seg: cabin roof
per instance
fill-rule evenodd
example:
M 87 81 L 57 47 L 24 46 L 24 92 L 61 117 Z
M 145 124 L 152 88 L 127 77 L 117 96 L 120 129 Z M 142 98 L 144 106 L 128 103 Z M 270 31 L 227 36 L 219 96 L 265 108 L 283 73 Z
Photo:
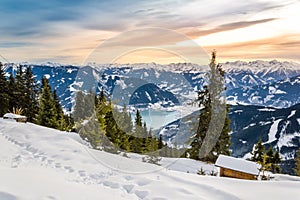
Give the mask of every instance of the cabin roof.
M 259 173 L 260 166 L 258 163 L 246 160 L 240 158 L 236 158 L 228 156 L 223 155 L 219 155 L 219 156 L 215 164 L 216 166 L 233 170 L 250 174 L 254 175 L 258 175 Z
M 26 118 L 26 116 L 19 115 L 11 113 L 7 113 L 2 117 L 6 118 L 15 119 Z

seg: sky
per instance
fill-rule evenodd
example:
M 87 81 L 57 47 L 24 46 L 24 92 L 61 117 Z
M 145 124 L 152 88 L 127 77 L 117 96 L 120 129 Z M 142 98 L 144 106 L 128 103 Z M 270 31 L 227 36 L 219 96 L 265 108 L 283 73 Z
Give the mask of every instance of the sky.
M 25 0 L 1 0 L 0 9 L 0 62 L 29 62 L 33 63 L 56 62 L 68 64 L 82 64 L 91 62 L 104 63 L 125 63 L 148 62 L 168 63 L 181 62 L 193 62 L 198 64 L 207 60 L 212 50 L 217 50 L 218 60 L 222 62 L 237 60 L 284 60 L 300 62 L 300 27 L 299 23 L 300 15 L 300 0 L 220 0 L 216 1 L 208 0 L 154 0 L 150 1 L 132 0 L 55 0 L 47 1 Z

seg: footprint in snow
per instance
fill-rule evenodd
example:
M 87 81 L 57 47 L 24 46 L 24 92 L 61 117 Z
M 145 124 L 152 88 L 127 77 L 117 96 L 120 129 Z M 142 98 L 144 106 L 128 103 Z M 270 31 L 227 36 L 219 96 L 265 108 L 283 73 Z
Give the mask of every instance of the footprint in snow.
M 73 168 L 69 166 L 65 166 L 64 168 L 67 172 L 71 173 L 75 171 L 74 170 Z
M 107 186 L 111 188 L 116 189 L 120 187 L 118 183 L 116 183 L 109 181 L 104 181 L 103 184 L 105 186 Z
M 140 186 L 148 185 L 148 184 L 152 182 L 152 180 L 144 178 L 143 179 L 137 180 L 136 183 Z
M 57 198 L 49 195 L 49 196 L 44 197 L 43 200 L 57 200 Z
M 135 193 L 138 198 L 143 199 L 150 194 L 149 193 L 148 191 L 144 191 L 136 190 Z
M 125 176 L 124 178 L 128 181 L 135 179 L 131 176 Z
M 86 176 L 86 171 L 82 170 L 79 170 L 78 172 L 79 176 L 84 177 Z
M 47 162 L 50 166 L 54 161 L 54 160 L 49 159 L 51 160 L 47 160 Z
M 130 193 L 134 187 L 134 185 L 132 184 L 128 184 L 130 185 L 123 185 L 123 188 L 127 191 L 125 192 Z
M 152 200 L 167 200 L 167 198 L 161 197 L 156 197 L 152 198 Z
M 61 168 L 61 163 L 55 163 L 55 168 Z

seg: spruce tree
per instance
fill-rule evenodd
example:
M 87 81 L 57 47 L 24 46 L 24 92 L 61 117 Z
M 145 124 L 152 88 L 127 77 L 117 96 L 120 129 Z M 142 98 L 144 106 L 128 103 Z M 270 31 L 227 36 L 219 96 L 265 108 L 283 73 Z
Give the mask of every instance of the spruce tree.
M 266 151 L 267 158 L 266 162 L 269 163 L 273 163 L 274 155 L 274 154 L 272 146 L 270 146 L 267 152 Z
M 58 127 L 57 116 L 57 112 L 54 101 L 53 96 L 49 82 L 47 78 L 45 77 L 42 78 L 42 83 L 40 91 L 39 102 L 39 110 L 36 119 L 36 123 L 40 125 L 52 128 L 56 128 Z
M 79 122 L 85 119 L 86 117 L 85 113 L 84 100 L 85 98 L 83 92 L 80 90 L 76 92 L 75 103 L 73 114 L 75 122 Z
M 158 148 L 159 150 L 163 148 L 164 146 L 162 135 L 162 134 L 159 135 Z
M 24 111 L 24 115 L 27 116 L 27 120 L 30 122 L 33 122 L 36 114 L 38 111 L 38 86 L 35 79 L 32 71 L 30 66 L 29 65 L 26 69 L 24 76 L 24 87 L 25 85 L 24 92 L 25 90 L 24 97 L 24 107 L 23 105 Z
M 271 165 L 273 164 L 267 162 L 268 158 L 268 155 L 264 152 L 262 155 L 262 159 L 257 161 L 260 165 L 260 169 L 259 169 L 262 174 L 262 180 L 267 180 L 267 177 L 265 175 L 265 171 L 267 171 L 271 169 Z
M 281 173 L 281 169 L 280 164 L 282 162 L 279 150 L 279 149 L 277 146 L 276 152 L 274 154 L 272 161 L 272 172 L 275 173 Z
M 196 134 L 191 138 L 191 147 L 187 152 L 190 156 L 190 158 L 197 159 L 214 162 L 220 154 L 230 155 L 230 138 L 229 134 L 230 130 L 230 121 L 228 115 L 229 107 L 225 103 L 223 95 L 225 89 L 224 84 L 224 77 L 225 73 L 219 64 L 216 64 L 216 53 L 217 52 L 213 51 L 211 61 L 209 65 L 210 67 L 209 84 L 204 86 L 202 90 L 198 92 L 198 98 L 199 106 L 203 107 L 200 113 L 198 121 L 199 122 Z M 221 134 L 217 135 L 220 131 L 221 128 Z M 224 121 L 220 119 L 224 117 Z
M 252 155 L 253 155 L 250 160 L 252 161 L 259 162 L 263 162 L 263 156 L 265 152 L 265 148 L 264 145 L 263 145 L 261 140 L 260 140 L 255 144 L 254 151 L 253 149 Z
M 300 148 L 299 148 L 295 156 L 295 166 L 294 170 L 296 175 L 299 176 L 300 176 Z
M 17 104 L 18 98 L 16 94 L 16 84 L 14 76 L 11 74 L 10 73 L 8 84 L 8 92 L 9 100 L 8 109 L 11 113 L 12 112 L 14 108 L 15 108 Z
M 114 149 L 111 149 L 117 151 L 119 150 L 121 145 L 122 139 L 121 131 L 119 130 L 116 122 L 114 118 L 113 112 L 112 109 L 113 109 L 112 107 L 110 111 L 106 113 L 105 118 L 105 130 L 107 138 L 112 142 Z
M 15 94 L 18 99 L 16 102 L 15 108 L 19 108 L 23 109 L 27 106 L 25 102 L 26 102 L 24 93 L 25 94 L 26 92 L 24 76 L 23 67 L 22 65 L 19 65 L 17 69 L 17 71 L 15 79 L 16 85 Z
M 134 137 L 131 141 L 131 148 L 133 152 L 138 153 L 142 153 L 143 151 L 143 140 L 144 142 L 143 130 L 144 130 L 142 126 L 142 118 L 139 110 L 137 110 L 136 113 L 135 122 Z
M 6 78 L 3 70 L 3 66 L 1 62 L 0 63 L 0 117 L 1 117 L 7 112 L 8 112 L 9 107 L 9 103 L 8 86 L 8 82 Z
M 54 104 L 56 111 L 56 120 L 58 125 L 57 129 L 62 130 L 67 130 L 67 124 L 66 122 L 64 113 L 62 107 L 60 103 L 59 98 L 57 95 L 56 89 L 54 89 L 53 94 L 53 98 Z

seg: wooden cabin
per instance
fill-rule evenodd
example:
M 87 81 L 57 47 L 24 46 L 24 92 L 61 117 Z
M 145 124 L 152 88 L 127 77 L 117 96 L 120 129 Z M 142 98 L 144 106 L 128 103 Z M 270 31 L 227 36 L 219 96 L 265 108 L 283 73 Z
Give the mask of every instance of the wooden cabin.
M 259 173 L 260 165 L 255 162 L 250 161 L 239 158 L 229 157 L 231 156 L 220 155 L 217 160 L 215 164 L 216 166 L 220 167 L 220 176 L 223 177 L 228 177 L 242 179 L 253 180 L 257 180 Z
M 15 114 L 11 113 L 6 113 L 3 117 L 3 119 L 12 119 L 16 121 L 17 122 L 22 122 L 26 123 L 27 121 L 27 117 L 25 116 Z

